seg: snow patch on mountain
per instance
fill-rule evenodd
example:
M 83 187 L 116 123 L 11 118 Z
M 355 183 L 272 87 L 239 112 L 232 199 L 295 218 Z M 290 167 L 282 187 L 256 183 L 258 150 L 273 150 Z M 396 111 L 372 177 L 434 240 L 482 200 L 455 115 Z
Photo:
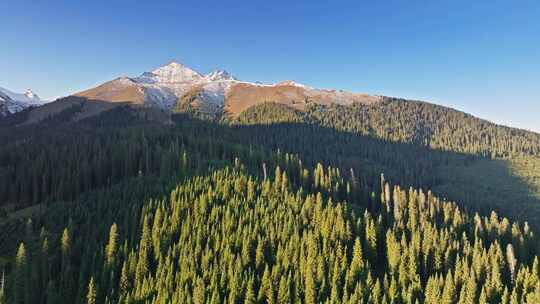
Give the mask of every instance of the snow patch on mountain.
M 197 72 L 193 70 L 188 67 L 176 62 L 172 62 L 156 69 L 151 72 L 145 72 L 139 77 L 134 80 L 138 82 L 150 84 L 159 83 L 163 84 L 170 83 L 177 83 L 194 82 L 202 80 L 203 76 Z
M 29 107 L 34 106 L 38 106 L 42 105 L 47 102 L 40 99 L 39 96 L 29 89 L 22 93 L 16 93 L 4 88 L 0 87 L 0 115 L 4 115 L 11 114 L 21 111 Z
M 42 102 L 38 95 L 33 92 L 29 89 L 26 90 L 25 93 L 16 93 L 1 87 L 0 88 L 0 92 L 6 95 L 13 100 L 21 102 L 29 103 L 33 104 L 34 103 L 40 103 Z
M 313 89 L 303 84 L 298 83 L 292 80 L 287 80 L 275 84 L 272 86 L 292 86 L 301 88 L 306 89 Z
M 204 76 L 196 71 L 182 64 L 176 62 L 173 62 L 149 72 L 144 72 L 140 76 L 129 79 L 142 88 L 145 94 L 145 104 L 152 106 L 156 106 L 163 109 L 172 109 L 183 95 L 196 86 L 201 88 L 201 98 L 203 102 L 211 104 L 212 109 L 223 107 L 226 91 L 229 87 L 238 81 L 233 75 L 226 71 L 222 70 L 216 70 L 205 75 Z
M 238 80 L 238 79 L 228 72 L 224 70 L 216 70 L 204 76 L 205 80 L 210 81 L 234 81 Z

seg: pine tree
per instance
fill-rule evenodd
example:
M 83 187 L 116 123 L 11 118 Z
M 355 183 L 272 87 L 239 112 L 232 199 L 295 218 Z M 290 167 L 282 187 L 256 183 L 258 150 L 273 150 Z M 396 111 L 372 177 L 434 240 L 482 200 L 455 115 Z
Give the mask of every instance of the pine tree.
M 280 279 L 279 286 L 277 303 L 280 304 L 290 303 L 291 302 L 290 295 L 290 291 L 289 284 L 285 276 L 283 274 Z
M 305 277 L 305 285 L 304 298 L 305 296 L 304 302 L 307 304 L 313 304 L 317 303 L 318 299 L 317 298 L 317 291 L 316 284 L 314 278 L 313 273 L 311 269 L 307 269 Z
M 353 248 L 353 254 L 350 266 L 349 268 L 348 281 L 349 284 L 353 284 L 355 282 L 359 279 L 359 275 L 363 272 L 365 264 L 362 251 L 360 239 L 356 237 L 355 242 Z M 349 288 L 351 287 L 353 286 L 349 286 Z
M 143 226 L 141 238 L 139 244 L 138 258 L 137 267 L 135 275 L 135 279 L 137 283 L 142 282 L 143 278 L 146 277 L 150 270 L 151 264 L 152 245 L 151 236 L 149 225 L 149 219 L 146 215 L 143 220 Z
M 255 295 L 253 278 L 251 276 L 247 284 L 245 293 L 244 298 L 244 304 L 255 304 L 257 300 Z
M 28 284 L 28 266 L 27 255 L 24 243 L 20 243 L 17 252 L 15 263 L 15 273 L 14 296 L 14 303 L 25 303 L 28 295 L 29 295 Z
M 127 266 L 126 262 L 124 262 L 122 267 L 120 279 L 119 284 L 119 290 L 121 295 L 125 295 L 129 290 L 130 286 L 129 282 Z
M 478 301 L 478 304 L 488 304 L 487 294 L 485 288 L 482 288 Z
M 265 261 L 265 249 L 264 242 L 263 240 L 259 240 L 257 243 L 257 245 L 255 255 L 255 260 L 256 266 L 259 271 L 262 271 Z
M 96 304 L 97 302 L 97 290 L 94 282 L 94 278 L 92 277 L 91 277 L 88 285 L 86 299 L 86 303 L 89 304 Z
M 261 285 L 259 291 L 258 297 L 258 301 L 260 302 L 268 298 L 269 293 L 273 292 L 272 286 L 271 275 L 270 271 L 268 266 L 266 266 L 261 280 Z
M 248 201 L 252 201 L 255 197 L 255 186 L 253 181 L 251 177 L 248 179 L 247 188 L 247 199 Z
M 475 274 L 471 274 L 466 278 L 466 283 L 462 290 L 464 290 L 460 296 L 460 298 L 459 302 L 465 304 L 476 304 L 477 302 L 477 295 L 478 295 L 476 279 L 474 275 Z
M 456 299 L 456 294 L 455 287 L 453 279 L 451 272 L 448 272 L 444 282 L 444 286 L 441 300 L 440 304 L 451 304 L 455 303 Z
M 512 282 L 514 282 L 515 278 L 516 268 L 517 260 L 514 253 L 514 249 L 511 243 L 509 243 L 506 248 L 506 252 L 507 264 L 509 269 Z
M 62 265 L 64 268 L 68 266 L 70 258 L 71 250 L 71 240 L 70 233 L 67 227 L 63 231 L 61 241 L 62 261 Z
M 194 304 L 205 304 L 205 286 L 204 282 L 202 278 L 198 278 L 196 281 L 195 287 L 193 291 L 193 300 Z
M 109 234 L 109 241 L 106 247 L 106 262 L 109 266 L 113 265 L 116 259 L 116 255 L 118 238 L 118 234 L 117 227 L 116 223 L 112 223 Z

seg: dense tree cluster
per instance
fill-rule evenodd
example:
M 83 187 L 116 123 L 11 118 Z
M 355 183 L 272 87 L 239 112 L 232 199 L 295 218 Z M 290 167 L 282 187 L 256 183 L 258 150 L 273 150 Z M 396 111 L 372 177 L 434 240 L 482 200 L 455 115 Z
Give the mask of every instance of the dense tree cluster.
M 239 123 L 250 124 L 289 122 L 299 122 L 308 123 L 363 135 L 371 136 L 388 141 L 410 143 L 425 146 L 430 148 L 489 157 L 510 157 L 520 155 L 540 155 L 540 135 L 536 133 L 518 129 L 501 126 L 459 111 L 441 106 L 424 102 L 385 97 L 380 103 L 367 105 L 358 103 L 348 106 L 334 104 L 329 106 L 325 105 L 309 104 L 304 111 L 296 110 L 287 106 L 273 103 L 265 103 L 249 108 L 231 121 Z
M 385 98 L 381 103 L 370 105 L 356 104 L 352 106 L 345 106 L 333 105 L 329 107 L 321 106 L 312 106 L 307 109 L 307 115 L 321 125 L 365 135 L 371 135 L 382 139 L 401 142 L 408 142 L 423 145 L 431 148 L 490 157 L 508 157 L 518 155 L 540 155 L 540 135 L 536 133 L 498 125 L 475 117 L 471 115 L 445 107 L 424 102 L 390 98 Z
M 287 123 L 303 123 L 307 122 L 307 116 L 303 112 L 284 105 L 269 102 L 254 106 L 253 106 L 242 112 L 239 116 L 232 119 L 226 119 L 233 124 L 250 125 L 268 124 Z
M 247 174 L 240 163 L 177 184 L 167 197 L 127 203 L 127 198 L 115 201 L 131 189 L 121 188 L 102 192 L 100 199 L 74 208 L 54 209 L 54 219 L 40 218 L 42 227 L 31 221 L 26 224 L 25 237 L 18 247 L 4 291 L 6 301 L 13 303 L 251 303 L 536 303 L 540 296 L 540 267 L 537 255 L 538 241 L 528 227 L 511 222 L 494 214 L 489 217 L 473 216 L 463 212 L 454 203 L 442 201 L 429 192 L 392 186 L 382 180 L 384 187 L 380 195 L 363 196 L 366 189 L 357 189 L 354 180 L 342 178 L 338 170 L 317 165 L 313 170 L 302 168 L 298 160 L 292 159 L 289 167 L 276 167 L 270 179 Z
M 2 140 L 5 144 L 0 147 L 0 205 L 19 208 L 39 203 L 74 200 L 80 194 L 89 190 L 112 185 L 126 178 L 142 175 L 155 175 L 165 177 L 174 176 L 185 163 L 183 156 L 189 153 L 197 159 L 192 169 L 199 170 L 207 165 L 198 157 L 203 154 L 205 160 L 215 162 L 233 154 L 240 156 L 248 151 L 255 161 L 260 150 L 233 146 L 218 137 L 211 136 L 218 130 L 216 126 L 188 120 L 178 124 L 173 128 L 155 123 L 149 123 L 137 117 L 127 108 L 119 108 L 99 117 L 72 124 L 56 126 L 55 121 L 48 120 L 37 126 L 4 129 Z M 16 137 L 11 137 L 14 130 L 19 132 Z
M 274 103 L 266 103 L 249 109 L 230 123 L 216 123 L 192 120 L 182 115 L 175 115 L 174 124 L 170 125 L 149 122 L 144 115 L 136 115 L 128 107 L 121 107 L 93 118 L 66 124 L 66 117 L 76 115 L 76 106 L 61 112 L 62 119 L 52 117 L 36 127 L 0 128 L 0 138 L 5 144 L 0 147 L 0 204 L 13 210 L 35 204 L 59 200 L 70 200 L 89 190 L 114 184 L 126 178 L 140 175 L 166 175 L 178 168 L 177 152 L 183 149 L 190 149 L 187 153 L 201 151 L 212 153 L 214 160 L 230 144 L 250 150 L 283 151 L 299 154 L 307 166 L 320 162 L 338 167 L 347 173 L 350 168 L 361 173 L 360 182 L 368 184 L 377 191 L 376 177 L 383 171 L 388 180 L 399 183 L 404 186 L 422 187 L 436 191 L 438 195 L 448 197 L 485 214 L 495 208 L 509 217 L 523 216 L 520 209 L 534 200 L 513 195 L 496 187 L 484 187 L 480 178 L 461 186 L 448 168 L 464 168 L 474 165 L 482 156 L 434 149 L 403 140 L 390 141 L 352 131 L 339 131 L 346 126 L 354 126 L 354 122 L 347 123 L 348 115 L 369 106 L 333 107 L 324 110 L 327 118 L 338 114 L 342 117 L 343 124 L 332 123 L 330 118 L 324 123 L 314 113 L 318 106 L 313 106 L 304 112 Z M 540 216 L 533 210 L 524 217 L 532 222 Z M 522 193 L 523 189 L 516 189 L 514 193 Z M 512 141 L 510 136 L 500 140 Z M 510 173 L 506 173 L 508 179 L 512 178 Z
M 540 203 L 540 185 L 533 170 L 539 163 L 540 136 L 535 133 L 499 126 L 451 109 L 421 102 L 385 99 L 382 103 L 373 105 L 331 106 L 309 105 L 305 111 L 299 111 L 283 105 L 270 103 L 253 107 L 241 114 L 233 121 L 235 125 L 251 125 L 240 129 L 256 129 L 259 136 L 249 141 L 263 145 L 268 142 L 267 146 L 297 153 L 306 161 L 321 161 L 343 168 L 355 168 L 370 180 L 378 173 L 384 172 L 387 177 L 404 185 L 431 189 L 439 195 L 455 200 L 470 208 L 488 214 L 492 208 L 520 220 L 527 219 L 536 224 L 540 218 L 535 205 Z M 516 162 L 528 163 L 527 167 L 518 168 L 512 164 Z M 263 126 L 256 123 L 263 120 Z M 270 124 L 273 120 L 278 124 Z M 461 141 L 467 137 L 469 141 Z

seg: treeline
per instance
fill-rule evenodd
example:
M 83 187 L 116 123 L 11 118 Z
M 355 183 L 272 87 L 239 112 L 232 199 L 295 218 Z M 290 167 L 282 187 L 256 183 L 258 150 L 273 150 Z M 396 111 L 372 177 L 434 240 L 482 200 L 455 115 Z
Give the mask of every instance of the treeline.
M 225 168 L 185 180 L 171 189 L 168 196 L 139 199 L 144 187 L 135 180 L 132 184 L 101 191 L 78 205 L 54 208 L 25 225 L 24 233 L 2 287 L 2 300 L 6 303 L 320 303 L 536 303 L 540 300 L 540 269 L 538 258 L 538 241 L 528 227 L 497 216 L 482 217 L 465 213 L 454 203 L 442 201 L 428 192 L 391 186 L 382 179 L 383 190 L 379 195 L 357 187 L 355 178 L 344 178 L 338 169 L 318 165 L 313 169 L 305 168 L 297 158 L 283 158 L 278 167 L 261 167 L 256 177 L 247 173 L 238 160 Z
M 40 203 L 62 200 L 72 200 L 89 190 L 114 184 L 126 178 L 141 175 L 169 176 L 181 166 L 180 152 L 195 155 L 206 153 L 208 159 L 222 159 L 225 153 L 235 153 L 240 157 L 247 153 L 246 161 L 261 159 L 258 154 L 281 150 L 301 155 L 305 163 L 313 165 L 320 162 L 345 169 L 362 169 L 361 182 L 372 183 L 383 171 L 391 181 L 399 181 L 406 185 L 430 187 L 437 179 L 431 170 L 438 165 L 457 162 L 462 163 L 469 161 L 470 156 L 430 151 L 424 148 L 406 144 L 389 144 L 383 141 L 305 124 L 236 125 L 232 126 L 196 120 L 180 115 L 175 115 L 173 126 L 150 122 L 136 115 L 128 107 L 120 107 L 99 116 L 77 122 L 66 124 L 52 118 L 39 125 L 4 129 L 5 135 L 0 137 L 5 144 L 0 147 L 0 204 L 20 208 Z M 77 112 L 70 108 L 69 113 Z
M 238 156 L 249 155 L 256 161 L 261 150 L 256 148 L 249 149 L 239 146 L 233 146 L 214 135 L 218 127 L 212 124 L 207 124 L 188 119 L 172 128 L 158 123 L 152 123 L 135 115 L 128 107 L 120 107 L 102 115 L 79 122 L 69 124 L 48 120 L 38 125 L 5 129 L 4 145 L 0 146 L 0 206 L 18 209 L 40 203 L 74 200 L 81 194 L 93 189 L 111 186 L 127 178 L 143 175 L 174 177 L 185 164 L 184 155 L 189 154 L 195 158 L 196 163 L 192 169 L 196 171 L 206 169 L 206 164 L 199 155 L 204 155 L 204 159 L 215 162 L 234 154 Z M 11 134 L 18 132 L 16 138 Z M 71 115 L 76 112 L 70 110 Z
M 307 108 L 307 115 L 321 125 L 392 141 L 413 143 L 441 150 L 472 154 L 487 157 L 510 157 L 518 155 L 540 155 L 540 134 L 523 130 L 498 125 L 462 112 L 430 103 L 392 98 L 385 98 L 382 102 L 372 105 L 356 104 L 352 106 L 344 106 L 334 105 L 329 107 L 319 106 L 312 106 Z
M 265 103 L 249 108 L 237 117 L 230 119 L 233 123 L 250 124 L 292 122 L 309 123 L 342 131 L 351 132 L 394 142 L 410 143 L 440 150 L 478 155 L 484 157 L 494 158 L 499 157 L 511 157 L 521 155 L 540 155 L 540 135 L 536 133 L 498 125 L 462 112 L 441 106 L 424 102 L 385 97 L 380 103 L 370 105 L 356 104 L 345 106 L 335 104 L 329 106 L 313 104 L 306 105 L 305 111 L 297 110 L 284 105 L 273 103 Z
M 318 160 L 343 168 L 354 168 L 370 176 L 382 172 L 391 180 L 406 185 L 431 189 L 439 195 L 460 202 L 461 206 L 487 214 L 494 209 L 507 216 L 536 223 L 540 217 L 534 206 L 540 202 L 536 186 L 527 181 L 526 171 L 516 172 L 511 169 L 511 159 L 524 157 L 534 162 L 538 158 L 539 134 L 498 126 L 457 111 L 438 106 L 420 102 L 385 99 L 382 103 L 373 105 L 331 106 L 309 105 L 304 112 L 280 104 L 268 103 L 253 107 L 245 111 L 232 121 L 239 129 L 257 129 L 257 136 L 252 141 L 300 154 L 306 160 Z M 462 171 L 470 172 L 471 178 L 463 179 Z M 497 172 L 497 177 L 492 176 L 493 172 Z M 495 156 L 500 159 L 491 160 Z
M 260 160 L 260 154 L 281 151 L 300 155 L 306 165 L 314 165 L 319 162 L 339 168 L 348 176 L 350 167 L 358 173 L 359 182 L 378 191 L 377 177 L 383 172 L 388 180 L 417 188 L 445 190 L 440 194 L 458 201 L 471 209 L 487 214 L 495 208 L 507 216 L 519 215 L 522 205 L 509 203 L 509 194 L 497 195 L 497 188 L 475 187 L 460 188 L 458 184 L 451 188 L 438 186 L 448 184 L 450 177 L 439 172 L 449 166 L 461 167 L 474 163 L 480 156 L 432 149 L 411 143 L 394 142 L 309 123 L 306 113 L 283 106 L 270 103 L 249 109 L 234 122 L 218 123 L 191 119 L 185 115 L 173 115 L 173 124 L 167 125 L 149 121 L 142 115 L 128 107 L 120 107 L 91 118 L 67 124 L 53 117 L 40 125 L 0 129 L 0 138 L 5 144 L 0 147 L 0 204 L 10 209 L 18 209 L 40 203 L 71 200 L 90 190 L 115 184 L 127 178 L 141 175 L 168 176 L 182 165 L 177 153 L 193 154 L 208 153 L 210 159 L 220 159 L 226 154 L 235 153 L 247 162 Z M 537 212 L 533 210 L 523 220 L 539 218 Z M 65 115 L 75 115 L 76 110 L 70 109 Z

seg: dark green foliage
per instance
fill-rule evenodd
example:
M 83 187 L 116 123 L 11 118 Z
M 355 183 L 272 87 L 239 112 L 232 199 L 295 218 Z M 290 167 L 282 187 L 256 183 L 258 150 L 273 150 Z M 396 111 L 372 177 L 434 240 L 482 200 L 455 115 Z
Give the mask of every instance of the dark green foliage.
M 136 183 L 97 193 L 72 208 L 52 209 L 39 221 L 48 236 L 60 235 L 50 251 L 52 264 L 46 271 L 46 280 L 37 280 L 31 276 L 21 276 L 21 272 L 32 273 L 41 262 L 39 254 L 27 254 L 22 243 L 17 254 L 10 299 L 17 302 L 19 291 L 30 285 L 43 288 L 55 282 L 66 282 L 61 291 L 62 300 L 72 303 L 104 303 L 106 299 L 112 302 L 131 303 L 160 301 L 178 303 L 205 303 L 211 299 L 218 302 L 305 303 L 333 302 L 340 303 L 466 303 L 484 298 L 489 302 L 498 302 L 507 290 L 522 303 L 534 298 L 540 290 L 536 237 L 525 228 L 493 215 L 489 219 L 464 213 L 454 203 L 442 201 L 431 194 L 412 189 L 403 191 L 399 186 L 388 186 L 391 197 L 387 201 L 356 199 L 354 193 L 344 190 L 350 181 L 331 168 L 315 167 L 307 181 L 310 191 L 283 179 L 287 175 L 295 175 L 305 169 L 293 164 L 299 160 L 292 160 L 290 166 L 274 170 L 282 175 L 264 180 L 247 174 L 241 165 L 210 172 L 205 176 L 190 178 L 172 188 L 169 195 L 135 201 L 130 198 Z M 111 235 L 119 245 L 112 263 L 110 257 Z M 254 195 L 249 197 L 247 185 L 251 179 Z
M 5 127 L 10 127 L 18 125 L 22 123 L 27 120 L 29 113 L 33 108 L 34 107 L 29 107 L 19 112 L 12 114 L 8 114 L 6 117 L 0 116 L 0 128 Z M 0 114 L 2 111 L 1 107 L 2 105 L 0 103 Z
M 356 104 L 352 106 L 343 106 L 335 105 L 328 107 L 315 105 L 307 108 L 308 116 L 320 125 L 364 135 L 368 135 L 391 141 L 413 143 L 436 149 L 479 155 L 489 157 L 505 157 L 519 155 L 540 155 L 540 135 L 532 132 L 501 126 L 495 124 L 449 108 L 424 102 L 414 101 L 385 97 L 381 103 L 370 105 Z
M 303 112 L 294 109 L 288 106 L 275 103 L 264 103 L 249 108 L 243 112 L 236 118 L 231 121 L 236 124 L 244 124 L 248 125 L 255 124 L 265 124 L 288 123 L 299 123 L 306 122 L 306 116 Z
M 357 172 L 356 182 L 379 191 L 376 178 L 383 172 L 387 180 L 418 188 L 431 189 L 439 195 L 456 200 L 468 207 L 486 214 L 495 209 L 507 216 L 533 223 L 540 217 L 540 209 L 534 209 L 523 217 L 522 208 L 540 202 L 539 195 L 525 198 L 528 185 L 520 181 L 521 174 L 498 170 L 499 184 L 512 185 L 511 190 L 491 184 L 490 170 L 477 170 L 478 164 L 488 161 L 477 155 L 433 150 L 405 137 L 393 138 L 389 141 L 361 135 L 363 130 L 351 127 L 360 124 L 374 125 L 370 120 L 392 123 L 398 126 L 408 126 L 413 124 L 397 113 L 402 110 L 411 115 L 410 107 L 440 109 L 428 104 L 400 101 L 387 101 L 373 106 L 355 105 L 350 107 L 334 106 L 329 108 L 311 105 L 305 113 L 275 103 L 266 103 L 248 110 L 240 116 L 233 126 L 195 121 L 178 114 L 174 117 L 175 125 L 169 126 L 148 122 L 141 113 L 126 106 L 116 108 L 101 115 L 66 125 L 51 124 L 0 130 L 0 140 L 7 143 L 0 148 L 0 203 L 12 210 L 35 204 L 61 200 L 72 200 L 85 191 L 114 184 L 126 178 L 141 175 L 153 175 L 168 176 L 179 168 L 179 158 L 175 155 L 183 146 L 192 152 L 206 150 L 213 154 L 211 162 L 220 157 L 224 146 L 238 144 L 249 150 L 283 151 L 300 155 L 308 166 L 320 162 L 338 167 L 344 172 Z M 518 135 L 502 137 L 497 141 L 520 142 L 532 132 L 520 137 L 523 132 L 510 129 Z M 388 138 L 380 134 L 397 127 L 376 127 L 377 133 L 368 133 L 377 137 Z M 392 131 L 391 134 L 423 134 L 406 127 L 401 131 Z M 450 113 L 460 118 L 459 113 L 448 109 L 439 113 L 443 118 Z M 461 174 L 473 170 L 478 177 L 465 179 Z M 303 123 L 284 123 L 268 124 L 275 121 L 303 121 Z M 380 113 L 387 115 L 393 120 L 383 120 Z M 489 164 L 496 165 L 506 160 L 497 160 Z M 335 131 L 348 128 L 355 132 Z M 255 124 L 258 120 L 266 124 Z M 429 110 L 415 110 L 422 113 Z M 507 143 L 502 146 L 513 146 Z M 504 131 L 496 131 L 504 135 Z

